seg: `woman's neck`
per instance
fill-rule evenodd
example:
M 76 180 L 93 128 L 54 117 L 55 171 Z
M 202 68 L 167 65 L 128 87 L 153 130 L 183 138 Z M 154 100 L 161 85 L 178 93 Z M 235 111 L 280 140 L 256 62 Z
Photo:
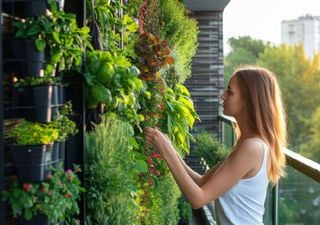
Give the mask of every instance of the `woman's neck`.
M 238 121 L 237 119 L 237 124 L 240 131 L 240 136 L 237 142 L 239 142 L 243 141 L 243 140 L 248 138 L 257 137 L 259 136 L 249 125 L 248 121 L 244 119 L 239 119 Z

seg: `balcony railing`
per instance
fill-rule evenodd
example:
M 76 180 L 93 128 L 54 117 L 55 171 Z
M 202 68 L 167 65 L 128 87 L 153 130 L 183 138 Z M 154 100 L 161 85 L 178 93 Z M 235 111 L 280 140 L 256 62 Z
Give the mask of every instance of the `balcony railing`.
M 288 149 L 284 149 L 287 161 L 287 165 L 292 169 L 301 173 L 304 177 L 304 179 L 309 178 L 315 182 L 313 183 L 320 183 L 320 164 L 314 161 L 292 151 Z M 279 225 L 279 211 L 278 213 L 279 207 L 279 183 L 272 188 L 271 197 L 271 222 L 265 224 Z M 233 118 L 222 115 L 219 116 L 219 120 L 228 125 L 232 125 Z M 320 203 L 320 196 L 314 199 L 313 204 L 319 207 Z M 315 191 L 311 188 L 308 192 L 312 193 Z M 298 186 L 296 192 L 301 191 Z M 234 134 L 232 134 L 232 138 L 234 141 Z M 223 134 L 222 136 L 222 142 L 224 139 Z M 317 185 L 317 186 L 319 190 L 320 185 Z M 312 204 L 311 202 L 308 204 Z

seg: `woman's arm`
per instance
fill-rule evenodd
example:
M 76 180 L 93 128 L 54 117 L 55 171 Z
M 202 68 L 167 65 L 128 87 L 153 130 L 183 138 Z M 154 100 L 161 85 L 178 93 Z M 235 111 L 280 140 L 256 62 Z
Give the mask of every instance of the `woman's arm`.
M 203 182 L 202 181 L 204 176 L 201 175 L 190 168 L 178 154 L 179 153 L 176 153 L 179 160 L 185 170 L 191 178 L 197 185 L 201 186 Z
M 198 186 L 202 186 L 215 171 L 220 164 L 221 163 L 219 163 L 213 167 L 203 175 L 200 174 L 196 172 L 185 163 L 185 162 L 178 153 L 177 151 L 176 153 L 178 158 L 183 166 L 183 167 L 191 178 Z M 170 142 L 170 141 L 167 135 L 165 135 L 168 141 Z
M 211 176 L 217 169 L 221 164 L 223 162 L 220 162 L 213 167 L 203 175 L 201 175 L 190 168 L 181 157 L 180 157 L 177 152 L 177 155 L 184 168 L 192 179 L 198 186 L 202 186 Z
M 189 201 L 193 208 L 198 208 L 217 198 L 233 186 L 256 166 L 259 165 L 259 158 L 256 152 L 261 153 L 256 150 L 256 145 L 251 143 L 244 145 L 244 152 L 240 148 L 232 154 L 218 167 L 206 176 L 205 175 L 203 181 L 205 181 L 202 185 L 198 185 L 187 172 L 172 145 L 158 129 L 146 128 L 145 131 L 147 143 L 160 152 L 166 161 L 173 176 L 187 200 Z

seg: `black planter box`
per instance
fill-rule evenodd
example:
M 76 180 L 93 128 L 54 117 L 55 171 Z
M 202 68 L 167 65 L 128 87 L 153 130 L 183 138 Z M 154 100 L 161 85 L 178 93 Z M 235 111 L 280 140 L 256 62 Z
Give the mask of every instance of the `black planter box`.
M 39 85 L 41 86 L 36 86 L 20 87 L 15 89 L 13 100 L 13 103 L 16 107 L 16 112 L 15 110 L 16 117 L 20 117 L 25 118 L 30 121 L 44 123 L 50 122 L 52 118 L 52 108 L 51 104 L 52 92 L 52 85 Z
M 26 183 L 41 182 L 45 180 L 46 180 L 47 176 L 50 172 L 51 166 L 52 166 L 52 162 L 47 162 L 49 163 L 45 163 L 37 165 L 31 165 L 15 164 L 18 174 L 18 179 L 21 181 L 19 182 Z
M 23 216 L 20 216 L 18 220 L 19 221 L 19 225 L 52 225 L 49 222 L 48 218 L 46 216 L 42 215 L 38 215 L 34 217 L 30 220 L 29 221 L 24 218 Z
M 44 72 L 45 60 L 45 51 L 40 52 L 35 48 L 34 41 L 30 39 L 16 38 L 10 40 L 10 45 L 12 50 L 12 54 L 9 59 L 6 60 L 7 67 L 10 72 L 20 78 L 24 78 L 30 76 L 34 76 L 38 77 L 43 76 Z
M 56 105 L 60 106 L 64 104 L 65 104 L 64 95 L 64 87 L 61 85 L 53 85 L 52 90 L 52 96 L 51 103 L 52 105 Z
M 3 11 L 10 13 L 17 17 L 28 17 L 33 16 L 42 15 L 46 13 L 46 11 L 49 7 L 47 3 L 47 0 L 17 0 L 10 2 L 9 4 L 10 0 L 5 0 L 5 2 L 3 5 Z M 57 6 L 63 9 L 64 1 L 65 0 L 56 0 L 57 4 Z M 10 12 L 12 11 L 12 7 L 14 7 L 14 12 Z
M 58 166 L 61 162 L 64 165 L 65 143 L 66 142 L 55 142 L 53 145 L 52 162 L 52 167 L 57 168 L 58 168 Z
M 60 160 L 59 159 L 59 149 L 60 145 L 59 142 L 55 142 L 53 145 L 52 152 L 52 161 Z
M 51 145 L 29 145 L 23 146 L 15 145 L 11 146 L 12 153 L 13 157 L 13 161 L 15 164 L 28 165 L 32 166 L 33 165 L 37 165 L 50 162 L 52 161 L 53 145 L 54 144 L 49 144 Z
M 65 158 L 65 153 L 66 143 L 64 140 L 63 142 L 59 142 L 59 160 L 64 160 Z
M 59 108 L 65 104 L 65 99 L 64 95 L 65 91 L 64 89 L 66 88 L 62 85 L 52 85 L 52 96 L 51 100 L 52 112 L 52 120 L 60 115 Z
M 57 161 L 52 161 L 52 167 L 55 168 L 59 168 L 59 164 L 62 164 L 62 168 L 64 168 L 64 160 L 55 160 Z

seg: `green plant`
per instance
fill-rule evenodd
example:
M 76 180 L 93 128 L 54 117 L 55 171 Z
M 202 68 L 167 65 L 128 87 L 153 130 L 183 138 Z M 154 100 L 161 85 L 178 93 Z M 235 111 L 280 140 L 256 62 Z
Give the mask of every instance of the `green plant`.
M 163 106 L 164 104 L 163 117 L 159 121 L 161 130 L 168 134 L 171 141 L 179 148 L 188 153 L 190 145 L 189 143 L 192 136 L 189 131 L 193 126 L 195 120 L 200 120 L 200 119 L 194 109 L 194 106 L 189 92 L 186 87 L 180 84 L 177 84 L 175 89 L 167 88 L 163 98 Z
M 102 47 L 97 48 L 97 49 L 110 51 L 119 53 L 119 49 L 125 56 L 133 55 L 133 45 L 136 38 L 136 33 L 138 26 L 133 16 L 128 14 L 129 9 L 126 4 L 122 4 L 118 1 L 94 0 L 96 1 L 88 0 L 86 1 L 88 15 L 87 16 L 91 29 L 93 39 L 98 39 L 99 43 L 97 44 Z M 118 48 L 122 45 L 126 47 L 124 49 Z M 123 15 L 119 18 L 119 12 Z M 129 3 L 134 4 L 133 1 Z
M 217 164 L 217 163 L 225 158 L 229 152 L 226 147 L 222 144 L 211 134 L 207 131 L 204 130 L 195 135 L 195 140 L 196 142 L 193 149 L 193 152 L 196 156 L 201 157 L 205 160 L 207 164 L 211 167 Z
M 141 72 L 141 78 L 147 81 L 155 79 L 156 73 L 158 71 L 165 66 L 173 64 L 174 62 L 173 58 L 170 55 L 170 49 L 167 41 L 163 40 L 149 32 L 145 32 L 140 34 L 136 42 L 135 47 L 135 51 L 137 55 L 137 65 Z
M 177 225 L 179 218 L 178 203 L 178 199 L 181 193 L 171 174 L 168 173 L 159 177 L 158 183 L 153 188 L 149 190 L 149 194 L 146 197 L 146 213 L 141 217 L 142 224 L 149 225 Z
M 48 0 L 50 7 L 50 13 L 35 17 L 29 17 L 22 21 L 15 22 L 14 25 L 16 28 L 16 37 L 23 38 L 30 38 L 34 40 L 35 46 L 38 51 L 43 51 L 47 49 L 49 53 L 49 61 L 46 65 L 45 72 L 46 75 L 52 75 L 56 71 L 61 71 L 65 69 L 80 69 L 82 61 L 83 51 L 86 46 L 91 47 L 89 40 L 89 28 L 85 26 L 80 29 L 77 25 L 76 16 L 73 14 L 58 10 L 55 0 Z
M 49 123 L 49 126 L 55 129 L 57 129 L 59 134 L 58 137 L 57 141 L 64 141 L 69 137 L 75 135 L 78 131 L 77 126 L 76 128 L 76 123 L 69 118 L 74 115 L 74 112 L 72 110 L 72 105 L 71 101 L 69 101 L 59 110 L 60 114 Z
M 123 55 L 119 55 L 106 51 L 105 52 L 99 51 L 87 51 L 86 57 L 87 59 L 84 68 L 84 77 L 87 85 L 86 98 L 88 108 L 95 108 L 100 103 L 105 104 L 105 110 L 108 112 L 115 112 L 125 117 L 133 123 L 137 122 L 141 119 L 137 112 L 137 108 L 139 107 L 138 100 L 138 96 L 143 88 L 143 82 L 138 78 L 139 70 L 128 61 Z
M 14 81 L 13 86 L 17 88 L 20 87 L 30 86 L 34 86 L 48 84 L 61 84 L 61 78 L 59 77 L 52 77 L 48 76 L 38 77 L 33 77 L 33 76 L 31 77 L 21 78 Z
M 170 55 L 170 49 L 167 42 L 148 32 L 142 32 L 136 42 L 135 46 L 135 50 L 137 57 L 137 65 L 141 72 L 139 76 L 145 83 L 146 90 L 143 94 L 139 96 L 139 101 L 141 106 L 138 112 L 144 115 L 144 120 L 141 127 L 148 126 L 154 127 L 159 125 L 158 121 L 162 117 L 163 105 L 162 101 L 165 90 L 165 86 L 162 79 L 160 72 L 165 66 L 173 64 L 173 59 Z
M 50 127 L 49 125 L 35 122 L 23 121 L 11 130 L 9 131 L 5 134 L 7 138 L 9 138 L 13 139 L 14 144 L 19 145 L 29 145 L 46 144 L 50 144 L 57 140 L 59 135 L 59 133 L 58 129 Z
M 81 185 L 81 183 L 76 173 L 81 171 L 78 166 L 74 166 L 74 171 L 70 170 L 64 171 L 61 164 L 58 168 L 52 168 L 52 174 L 48 174 L 47 179 L 40 183 L 26 183 L 22 184 L 15 180 L 8 191 L 4 191 L 2 200 L 8 202 L 12 209 L 14 217 L 23 216 L 27 220 L 31 220 L 34 216 L 41 215 L 46 215 L 52 224 L 56 224 L 59 222 L 66 221 L 68 225 L 71 224 L 77 224 L 73 217 L 80 212 L 77 202 L 79 200 L 81 192 L 86 191 Z
M 85 186 L 87 190 L 86 197 L 87 206 L 86 210 L 87 214 L 86 221 L 86 225 L 106 224 L 119 225 L 130 224 L 134 224 L 134 219 L 136 215 L 136 211 L 137 207 L 134 203 L 135 190 L 136 190 L 135 180 L 140 169 L 145 164 L 140 160 L 138 164 L 134 156 L 132 143 L 133 135 L 133 129 L 130 124 L 122 121 L 114 114 L 104 117 L 99 125 L 95 125 L 93 131 L 86 134 L 85 150 L 87 159 L 85 167 Z
M 176 62 L 173 66 L 178 79 L 178 83 L 183 84 L 187 78 L 191 76 L 191 64 L 192 58 L 195 54 L 198 46 L 198 36 L 199 30 L 198 26 L 197 21 L 189 16 L 189 12 L 181 1 L 165 0 L 161 0 L 161 24 L 166 24 L 163 26 L 161 26 L 161 33 L 160 37 L 166 39 L 170 43 L 170 47 L 172 51 L 172 56 Z
M 186 200 L 182 195 L 179 199 L 179 201 L 178 206 L 180 219 L 183 220 L 189 221 L 191 219 L 192 215 L 192 209 L 190 203 L 186 201 Z

